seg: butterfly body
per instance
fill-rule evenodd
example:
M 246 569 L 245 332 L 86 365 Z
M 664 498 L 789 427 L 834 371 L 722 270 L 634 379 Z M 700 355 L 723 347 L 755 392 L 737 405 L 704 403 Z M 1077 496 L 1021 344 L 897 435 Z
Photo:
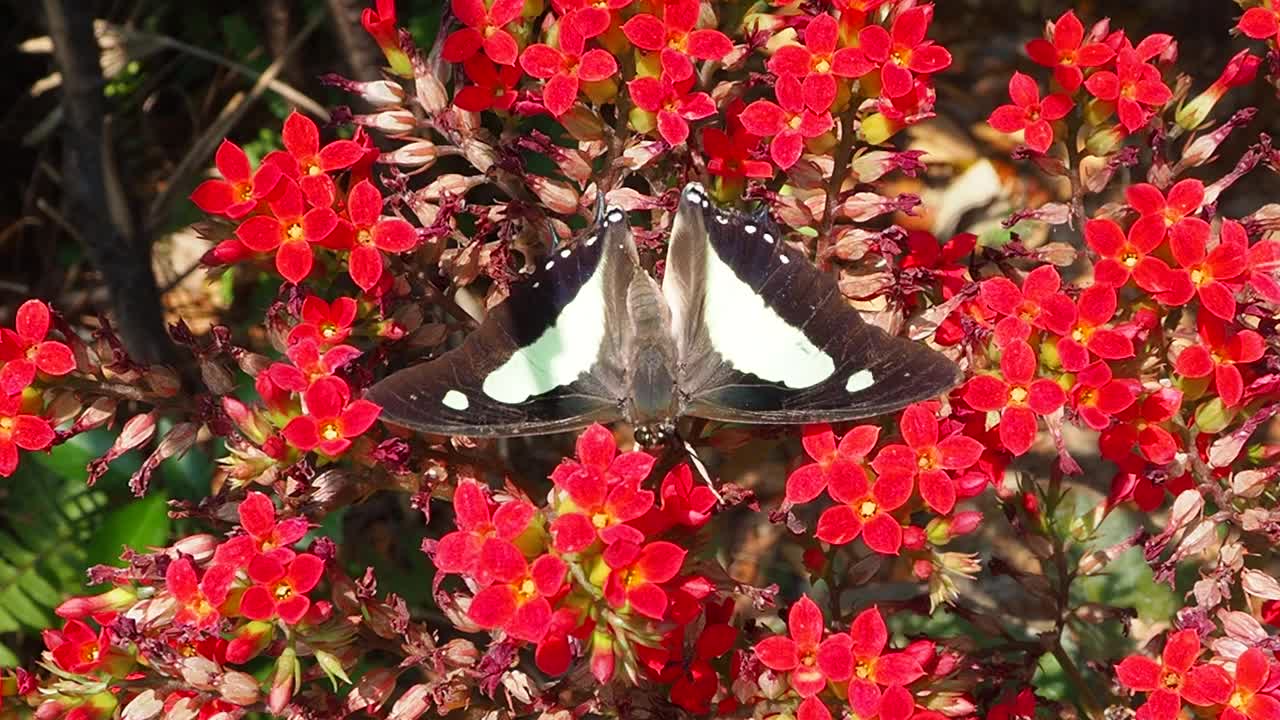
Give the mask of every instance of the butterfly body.
M 369 390 L 387 420 L 430 433 L 493 437 L 566 431 L 589 424 L 624 419 L 657 440 L 670 434 L 681 415 L 745 423 L 799 423 L 848 420 L 888 412 L 947 390 L 959 381 L 958 368 L 941 354 L 868 325 L 842 298 L 833 279 L 783 243 L 780 231 L 766 220 L 714 206 L 699 185 L 691 184 L 683 190 L 670 235 L 665 273 L 661 285 L 643 270 L 623 211 L 611 207 L 576 245 L 558 250 L 457 348 L 438 358 L 394 373 Z

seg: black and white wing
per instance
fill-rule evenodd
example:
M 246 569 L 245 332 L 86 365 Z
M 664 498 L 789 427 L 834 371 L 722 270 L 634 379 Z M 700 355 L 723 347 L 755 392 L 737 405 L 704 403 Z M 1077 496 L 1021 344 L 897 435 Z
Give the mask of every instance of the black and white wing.
M 662 292 L 670 308 L 680 364 L 678 382 L 686 414 L 716 420 L 750 423 L 783 423 L 834 422 L 884 414 L 947 391 L 961 380 L 959 368 L 943 355 L 907 339 L 892 336 L 865 322 L 845 301 L 832 277 L 818 270 L 802 253 L 786 247 L 779 230 L 771 222 L 717 207 L 697 183 L 683 190 L 669 244 Z
M 384 420 L 433 434 L 492 437 L 560 432 L 618 419 L 627 395 L 621 349 L 626 325 L 626 290 L 636 267 L 634 242 L 622 211 L 611 207 L 594 227 L 572 246 L 555 251 L 526 281 L 513 285 L 509 298 L 491 310 L 481 325 L 458 347 L 434 359 L 394 373 L 372 387 L 366 397 L 383 407 Z

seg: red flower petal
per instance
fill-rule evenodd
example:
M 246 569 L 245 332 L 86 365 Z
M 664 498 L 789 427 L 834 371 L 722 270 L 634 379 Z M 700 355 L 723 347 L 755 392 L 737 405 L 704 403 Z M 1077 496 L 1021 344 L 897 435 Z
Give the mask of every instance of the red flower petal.
M 954 507 L 956 499 L 956 491 L 953 481 L 947 473 L 941 470 L 930 470 L 920 473 L 918 485 L 921 497 L 932 510 L 941 515 L 947 515 Z
M 616 74 L 618 70 L 617 62 L 610 53 L 602 49 L 593 49 L 582 56 L 578 70 L 578 75 L 584 80 L 589 82 L 603 80 Z
M 11 438 L 13 443 L 24 450 L 33 451 L 39 451 L 47 449 L 51 446 L 56 436 L 48 421 L 42 418 L 30 415 L 19 415 L 12 419 Z
M 807 596 L 802 596 L 791 608 L 788 615 L 788 626 L 790 637 L 801 647 L 816 647 L 820 642 L 825 631 L 825 621 L 821 610 L 816 603 Z
M 1235 684 L 1231 677 L 1220 665 L 1203 664 L 1193 668 L 1186 675 L 1181 691 L 1182 697 L 1193 705 L 1204 707 L 1226 703 L 1230 700 Z
M 1211 374 L 1214 368 L 1214 362 L 1209 349 L 1200 345 L 1193 345 L 1185 349 L 1175 358 L 1174 365 L 1178 373 L 1186 377 L 1194 378 L 1205 377 Z
M 59 376 L 64 375 L 76 369 L 76 360 L 70 348 L 62 342 L 54 341 L 44 341 L 36 345 L 33 361 L 37 368 L 42 372 L 49 375 Z
M 799 665 L 799 657 L 796 643 L 789 638 L 781 636 L 771 636 L 756 644 L 753 649 L 760 662 L 770 669 L 780 671 L 788 671 Z
M 880 513 L 869 520 L 863 528 L 862 539 L 869 549 L 885 555 L 897 555 L 902 544 L 902 528 L 898 521 L 886 514 Z
M 623 33 L 632 44 L 644 50 L 655 51 L 663 47 L 666 40 L 666 29 L 664 23 L 655 16 L 648 14 L 639 14 L 627 21 L 622 27 Z
M 1030 449 L 1037 433 L 1037 422 L 1035 414 L 1028 408 L 1016 407 L 1006 408 L 1002 414 L 999 426 L 999 436 L 1004 447 L 1015 456 L 1024 454 Z
M 1175 632 L 1170 635 L 1162 652 L 1162 660 L 1165 667 L 1183 674 L 1191 668 L 1201 653 L 1201 645 L 1197 631 L 1188 629 Z
M 964 389 L 964 399 L 966 403 L 976 410 L 989 411 L 1002 409 L 1007 405 L 1009 397 L 1009 386 L 998 377 L 991 375 L 978 375 L 969 380 Z
M 525 49 L 520 58 L 520 63 L 526 73 L 536 78 L 546 79 L 555 76 L 560 70 L 564 61 L 561 51 L 544 44 L 534 44 Z
M 911 448 L 924 448 L 936 445 L 938 438 L 938 421 L 933 411 L 925 403 L 918 403 L 907 407 L 900 416 L 899 429 L 904 439 Z
M 827 486 L 826 474 L 816 462 L 799 467 L 787 478 L 785 498 L 786 502 L 795 505 L 809 502 L 816 498 Z
M 516 611 L 517 605 L 516 594 L 510 585 L 500 584 L 491 586 L 482 590 L 475 595 L 468 610 L 468 617 L 480 627 L 488 629 L 502 627 L 512 618 Z
M 280 275 L 293 284 L 298 284 L 309 275 L 314 263 L 313 253 L 309 244 L 303 241 L 291 241 L 281 244 L 277 251 L 275 266 Z
M 1263 40 L 1273 38 L 1280 34 L 1280 21 L 1274 11 L 1264 7 L 1254 7 L 1245 11 L 1237 25 L 1241 32 L 1250 38 Z
M 818 521 L 815 534 L 818 539 L 833 545 L 844 545 L 857 538 L 862 530 L 862 522 L 855 510 L 848 505 L 841 504 L 829 508 L 823 512 Z
M 687 37 L 686 42 L 687 51 L 690 56 L 704 60 L 719 60 L 723 58 L 733 50 L 733 42 L 719 30 L 705 29 L 692 31 Z
M 818 649 L 816 657 L 816 665 L 829 680 L 839 682 L 848 680 L 853 673 L 854 661 L 851 650 L 852 646 L 852 638 L 846 634 L 834 634 L 821 643 Z
M 852 639 L 852 650 L 855 657 L 861 659 L 877 658 L 882 653 L 888 642 L 888 634 L 887 627 L 876 606 L 860 612 L 855 618 L 850 627 L 850 635 Z

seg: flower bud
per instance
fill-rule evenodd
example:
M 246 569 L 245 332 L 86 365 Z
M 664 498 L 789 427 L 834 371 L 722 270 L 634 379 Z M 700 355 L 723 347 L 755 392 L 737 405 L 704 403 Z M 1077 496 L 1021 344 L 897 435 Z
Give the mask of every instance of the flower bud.
M 583 142 L 604 139 L 604 123 L 600 116 L 593 111 L 581 105 L 576 105 L 567 112 L 558 118 L 559 122 L 574 139 Z
M 934 569 L 932 561 L 925 559 L 919 559 L 912 562 L 912 573 L 918 580 L 927 580 L 933 575 Z
M 905 549 L 913 551 L 923 550 L 925 548 L 927 539 L 926 532 L 917 526 L 911 525 L 903 528 L 903 536 L 902 544 Z
M 420 140 L 408 143 L 391 152 L 381 154 L 378 161 L 383 164 L 392 164 L 408 168 L 426 168 L 434 164 L 439 155 L 439 150 L 435 143 L 425 140 Z
M 1100 129 L 1089 137 L 1086 142 L 1086 148 L 1089 153 L 1099 156 L 1104 156 L 1109 154 L 1121 144 L 1127 136 L 1123 126 L 1117 125 L 1111 127 Z
M 336 679 L 340 679 L 347 684 L 351 684 L 351 680 L 346 673 L 342 663 L 335 655 L 323 650 L 315 650 L 315 657 L 320 667 L 336 686 Z
M 184 683 L 194 689 L 204 691 L 212 690 L 215 682 L 221 671 L 216 662 L 200 656 L 184 657 L 179 663 L 180 672 Z
M 201 533 L 182 538 L 173 543 L 170 549 L 170 556 L 175 558 L 180 555 L 191 557 L 196 564 L 202 564 L 211 558 L 219 542 L 218 538 L 211 534 Z
M 575 213 L 578 209 L 579 196 L 578 192 L 563 181 L 553 180 L 539 175 L 527 175 L 526 182 L 542 203 L 550 210 L 555 213 L 567 215 Z
M 407 96 L 403 87 L 398 83 L 382 80 L 354 83 L 355 90 L 363 100 L 377 107 L 395 107 L 403 104 Z
M 117 587 L 105 593 L 86 597 L 73 597 L 59 604 L 55 609 L 55 614 L 64 619 L 82 619 L 88 617 L 123 611 L 133 605 L 138 599 L 134 589 L 127 587 Z
M 427 684 L 418 684 L 409 688 L 393 705 L 385 720 L 415 720 L 428 710 L 432 692 Z
M 493 146 L 475 138 L 467 138 L 461 141 L 460 147 L 463 155 L 471 165 L 481 172 L 488 172 L 497 162 L 497 152 Z
M 401 47 L 400 36 L 396 23 L 395 6 L 393 2 L 378 2 L 375 8 L 364 8 L 361 17 L 361 24 L 382 50 L 393 73 L 402 77 L 413 77 L 414 71 L 409 58 Z
M 395 689 L 397 679 L 401 671 L 400 669 L 379 667 L 371 669 L 363 674 L 355 687 L 348 694 L 346 700 L 346 709 L 350 714 L 362 713 L 372 716 L 377 716 L 382 706 Z
M 217 683 L 218 691 L 223 699 L 236 705 L 245 706 L 258 702 L 260 698 L 260 688 L 257 680 L 252 676 L 240 671 L 227 671 L 222 674 Z
M 273 638 L 274 628 L 273 623 L 262 621 L 251 621 L 237 630 L 234 637 L 228 643 L 225 654 L 227 662 L 240 665 L 258 656 L 267 646 Z
M 375 114 L 359 115 L 353 116 L 353 121 L 358 125 L 369 127 L 390 135 L 397 135 L 409 133 L 415 130 L 418 125 L 417 119 L 412 112 L 405 110 L 387 110 Z
M 158 697 L 154 689 L 146 689 L 133 698 L 122 710 L 122 720 L 149 720 L 159 715 L 164 709 L 164 701 Z
M 1260 58 L 1251 54 L 1247 50 L 1243 50 L 1232 57 L 1217 80 L 1205 91 L 1182 107 L 1175 116 L 1175 123 L 1186 130 L 1193 130 L 1201 125 L 1216 104 L 1229 89 L 1253 83 L 1261 62 Z
M 826 571 L 828 564 L 828 559 L 827 554 L 818 547 L 809 547 L 804 550 L 803 557 L 803 563 L 812 575 L 819 576 L 823 575 Z
M 591 644 L 590 671 L 594 678 L 603 685 L 611 679 L 614 673 L 616 660 L 613 647 L 613 639 L 608 631 L 597 627 L 592 634 Z
M 285 647 L 277 659 L 270 689 L 267 700 L 267 708 L 269 712 L 279 715 L 290 702 L 299 679 L 301 668 L 297 660 L 296 651 L 291 647 Z

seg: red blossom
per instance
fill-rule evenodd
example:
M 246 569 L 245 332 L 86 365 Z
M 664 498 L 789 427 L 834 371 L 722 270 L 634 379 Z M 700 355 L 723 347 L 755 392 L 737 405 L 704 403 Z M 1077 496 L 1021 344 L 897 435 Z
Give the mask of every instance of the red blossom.
M 883 95 L 892 98 L 904 96 L 913 90 L 916 75 L 932 75 L 950 66 L 952 58 L 946 48 L 924 39 L 933 16 L 933 5 L 919 5 L 897 14 L 889 31 L 877 25 L 866 26 L 859 34 L 859 44 L 866 57 L 880 69 Z
M 1172 99 L 1173 93 L 1164 83 L 1157 68 L 1144 60 L 1137 50 L 1123 49 L 1118 54 L 1115 71 L 1101 70 L 1090 76 L 1085 82 L 1085 86 L 1091 94 L 1099 99 L 1116 104 L 1121 123 L 1130 134 L 1145 125 L 1156 109 L 1161 107 Z
M 1040 153 L 1046 152 L 1054 140 L 1054 132 L 1051 123 L 1066 116 L 1075 104 L 1066 94 L 1052 94 L 1041 100 L 1039 90 L 1034 79 L 1020 72 L 1015 72 L 1009 81 L 1009 93 L 1013 103 L 1000 106 L 988 117 L 988 125 L 1001 132 L 1010 133 L 1024 130 L 1024 139 L 1027 146 Z
M 950 513 L 956 502 L 955 483 L 948 471 L 963 471 L 975 464 L 984 450 L 977 440 L 961 435 L 953 435 L 939 440 L 939 424 L 934 410 L 927 403 L 917 403 L 906 408 L 900 417 L 899 429 L 905 443 L 886 446 L 878 452 L 872 466 L 879 475 L 878 484 L 890 475 L 909 476 L 918 486 L 921 497 L 932 510 L 943 515 Z
M 698 0 L 668 0 L 662 4 L 664 11 L 662 18 L 646 13 L 635 15 L 622 26 L 622 31 L 630 42 L 640 49 L 658 53 L 663 74 L 670 76 L 673 81 L 682 81 L 695 75 L 691 59 L 708 60 L 719 60 L 733 50 L 733 42 L 720 31 L 713 29 L 695 29 L 701 7 Z
M 813 18 L 804 30 L 804 45 L 792 44 L 779 47 L 767 64 L 769 70 L 776 76 L 791 76 L 800 80 L 806 105 L 816 113 L 827 112 L 835 101 L 837 93 L 836 77 L 847 78 L 862 77 L 875 67 L 860 50 L 853 48 L 837 48 L 839 30 L 837 22 L 831 15 L 823 13 Z
M 189 197 L 202 211 L 237 219 L 249 214 L 264 199 L 271 193 L 282 175 L 281 169 L 273 164 L 263 164 L 256 172 L 252 169 L 249 159 L 241 147 L 225 139 L 215 153 L 215 163 L 223 179 L 211 179 L 202 182 Z
M 847 482 L 849 477 L 862 472 L 861 465 L 874 447 L 879 436 L 879 427 L 872 425 L 859 426 L 850 430 L 838 441 L 829 424 L 815 424 L 804 426 L 802 445 L 814 462 L 800 466 L 789 475 L 786 484 L 786 501 L 789 505 L 808 503 L 822 493 L 835 478 L 841 478 L 841 482 Z
M 1206 313 L 1200 313 L 1197 318 L 1199 342 L 1186 347 L 1175 359 L 1175 369 L 1183 376 L 1193 378 L 1213 376 L 1215 389 L 1226 407 L 1235 407 L 1240 404 L 1244 389 L 1243 377 L 1237 365 L 1251 363 L 1261 358 L 1266 348 L 1265 340 L 1260 334 L 1252 330 L 1231 331 L 1223 320 Z
M 1098 361 L 1081 369 L 1076 376 L 1075 383 L 1070 393 L 1071 407 L 1084 423 L 1095 430 L 1105 430 L 1111 423 L 1112 417 L 1130 407 L 1136 400 L 1135 383 L 1113 379 L 1112 369 L 1105 363 Z
M 1106 326 L 1115 314 L 1118 302 L 1115 288 L 1107 285 L 1097 284 L 1084 289 L 1078 299 L 1075 325 L 1057 341 L 1057 348 L 1062 368 L 1070 373 L 1080 371 L 1091 363 L 1093 356 L 1109 360 L 1126 359 L 1135 356 L 1131 339 L 1117 330 Z
M 1217 245 L 1209 250 L 1210 228 L 1203 220 L 1191 225 L 1187 219 L 1174 225 L 1169 232 L 1169 247 L 1178 266 L 1169 269 L 1161 280 L 1162 289 L 1156 295 L 1157 301 L 1170 306 L 1182 306 L 1198 295 L 1202 308 L 1226 321 L 1234 318 L 1236 311 L 1235 295 L 1241 277 L 1248 268 L 1248 250 L 1245 244 L 1228 235 L 1222 237 Z
M 291 329 L 287 339 L 288 344 L 293 345 L 305 340 L 315 343 L 318 348 L 329 349 L 344 342 L 350 335 L 358 310 L 357 302 L 351 297 L 337 297 L 330 303 L 315 295 L 309 295 L 303 301 L 301 311 L 301 321 Z
M 1170 270 L 1165 263 L 1150 254 L 1163 243 L 1164 233 L 1163 225 L 1158 232 L 1151 232 L 1153 226 L 1136 224 L 1131 227 L 1127 237 L 1122 229 L 1111 219 L 1092 219 L 1085 222 L 1084 233 L 1086 243 L 1102 258 L 1094 265 L 1095 282 L 1117 288 L 1123 287 L 1132 276 L 1137 285 L 1144 290 L 1154 293 L 1162 290 L 1162 283 Z
M 1029 41 L 1025 48 L 1028 55 L 1037 64 L 1053 69 L 1053 77 L 1067 93 L 1076 93 L 1083 81 L 1083 69 L 1101 66 L 1111 61 L 1115 54 L 1112 48 L 1102 42 L 1084 43 L 1084 27 L 1072 10 L 1068 10 L 1053 23 L 1051 41 L 1040 38 Z
M 1280 10 L 1267 3 L 1263 6 L 1250 8 L 1244 12 L 1235 27 L 1245 35 L 1254 39 L 1280 41 Z
M 63 376 L 76 369 L 76 360 L 70 348 L 63 342 L 46 339 L 51 323 L 51 313 L 48 306 L 40 300 L 30 299 L 20 305 L 15 316 L 15 326 L 13 330 L 6 328 L 0 329 L 0 392 L 6 395 L 15 395 L 21 392 L 35 380 L 37 372 L 52 376 Z
M 618 70 L 617 62 L 610 53 L 602 49 L 585 50 L 585 37 L 572 27 L 562 27 L 559 37 L 559 50 L 543 43 L 529 46 L 520 57 L 520 63 L 526 73 L 534 77 L 546 80 L 543 90 L 543 103 L 551 114 L 558 117 L 567 112 L 573 105 L 577 98 L 581 82 L 593 82 L 606 79 L 616 74 Z
M 1116 666 L 1118 681 L 1128 689 L 1147 693 L 1147 701 L 1138 709 L 1137 718 L 1141 720 L 1174 720 L 1180 713 L 1183 699 L 1199 708 L 1229 702 L 1234 684 L 1231 677 L 1220 666 L 1208 664 L 1195 665 L 1201 650 L 1200 641 L 1196 631 L 1187 629 L 1172 633 L 1167 640 L 1160 663 L 1141 655 L 1128 656 Z
M 212 564 L 205 571 L 203 577 L 198 577 L 194 565 L 189 558 L 183 557 L 169 564 L 165 574 L 165 586 L 179 604 L 172 622 L 181 625 L 186 624 L 205 629 L 215 626 L 220 618 L 219 608 L 227 599 L 236 570 L 235 566 L 227 564 Z
M 464 71 L 473 84 L 460 88 L 453 99 L 458 108 L 472 112 L 480 112 L 491 109 L 500 110 L 510 110 L 517 97 L 516 88 L 522 76 L 521 69 L 516 65 L 496 65 L 486 57 L 479 55 L 474 55 L 463 63 Z
M 1061 290 L 1061 278 L 1056 268 L 1051 265 L 1045 265 L 1037 268 L 1027 275 L 1020 288 L 1008 278 L 994 277 L 983 281 L 980 288 L 980 296 L 990 309 L 1005 316 L 996 326 L 996 342 L 1002 347 L 1011 342 L 1025 340 L 1031 327 L 1047 330 L 1060 336 L 1069 332 L 1075 321 L 1076 310 L 1074 304 Z
M 303 451 L 315 450 L 331 458 L 340 455 L 350 447 L 352 439 L 364 433 L 374 424 L 382 408 L 365 399 L 351 400 L 350 390 L 345 381 L 336 377 L 324 377 L 313 382 L 303 395 L 306 413 L 292 419 L 280 432 L 293 447 Z
M 302 193 L 297 183 L 289 178 L 282 178 L 269 201 L 272 215 L 258 215 L 245 220 L 236 230 L 236 235 L 246 247 L 260 253 L 275 252 L 275 266 L 280 275 L 296 285 L 309 275 L 315 262 L 311 244 L 323 244 L 338 226 L 338 215 L 328 207 L 315 207 L 307 210 Z
M 300 393 L 308 389 L 312 383 L 321 378 L 330 376 L 337 370 L 361 355 L 360 350 L 348 345 L 334 345 L 322 353 L 319 344 L 309 338 L 302 338 L 286 348 L 286 355 L 292 364 L 274 362 L 260 378 L 265 375 L 272 383 L 285 390 Z
M 1002 445 L 1014 455 L 1022 455 L 1030 449 L 1037 432 L 1037 416 L 1049 414 L 1059 409 L 1066 401 L 1066 395 L 1061 386 L 1051 380 L 1036 377 L 1037 362 L 1034 350 L 1023 340 L 1010 343 L 1002 348 L 1000 364 L 1002 377 L 995 375 L 977 375 L 964 388 L 964 399 L 973 409 L 1000 413 L 999 432 Z
M 753 159 L 753 154 L 758 148 L 761 138 L 749 132 L 743 127 L 740 116 L 745 105 L 739 100 L 734 100 L 725 112 L 727 131 L 712 127 L 704 128 L 701 135 L 703 148 L 707 156 L 707 173 L 738 182 L 745 178 L 772 178 L 774 171 L 769 162 Z
M 400 48 L 396 28 L 396 21 L 395 0 L 376 0 L 375 8 L 365 8 L 361 15 L 361 23 L 363 27 L 381 48 Z
M 644 616 L 660 621 L 665 616 L 668 604 L 668 595 L 659 585 L 674 578 L 683 564 L 687 551 L 670 542 L 658 541 L 641 546 L 628 540 L 610 544 L 604 551 L 603 558 L 610 571 L 604 590 L 605 599 L 613 607 L 620 610 L 628 608 Z
M 676 146 L 685 142 L 690 131 L 688 122 L 706 118 L 716 113 L 716 106 L 710 95 L 704 92 L 691 92 L 695 78 L 691 75 L 683 80 L 675 81 L 665 72 L 661 78 L 645 77 L 638 78 L 628 83 L 629 94 L 636 106 L 643 110 L 656 114 L 658 132 L 669 145 Z
M 39 451 L 49 449 L 56 436 L 49 421 L 41 417 L 23 412 L 21 394 L 13 396 L 0 396 L 0 477 L 9 477 L 17 469 L 19 462 L 19 449 L 30 451 Z
M 483 545 L 480 560 L 493 583 L 475 594 L 468 611 L 468 617 L 483 629 L 501 628 L 514 638 L 536 643 L 544 637 L 552 622 L 552 608 L 549 600 L 563 589 L 568 568 L 564 561 L 552 555 L 541 555 L 530 565 L 517 547 L 507 541 L 497 540 Z
M 619 12 L 632 4 L 633 0 L 552 0 L 552 5 L 557 14 L 564 19 L 566 26 L 572 25 L 575 30 L 588 39 L 605 33 L 616 22 Z
M 1024 688 L 1015 695 L 991 707 L 987 715 L 987 720 L 1033 720 L 1036 716 L 1036 697 L 1032 688 Z
M 328 173 L 349 168 L 359 162 L 365 155 L 365 148 L 353 140 L 337 140 L 321 146 L 318 127 L 310 118 L 294 111 L 285 119 L 281 137 L 288 154 L 274 151 L 264 160 L 264 164 L 274 164 L 284 170 L 284 174 L 296 180 L 308 202 L 317 207 L 331 207 L 336 197 L 336 186 Z
M 726 598 L 726 603 L 708 606 L 706 622 L 693 644 L 692 656 L 688 658 L 680 657 L 677 661 L 669 663 L 662 674 L 661 679 L 672 684 L 670 696 L 673 703 L 695 715 L 707 715 L 711 709 L 710 703 L 721 686 L 719 674 L 710 662 L 729 653 L 734 648 L 739 632 L 727 622 L 732 612 L 732 598 Z M 727 608 L 727 611 L 716 612 L 717 608 Z
M 577 462 L 566 459 L 552 472 L 552 480 L 569 500 L 550 528 L 553 546 L 561 553 L 575 553 L 587 549 L 598 539 L 607 545 L 622 541 L 638 544 L 644 541 L 643 533 L 627 523 L 645 515 L 653 505 L 654 495 L 652 491 L 641 489 L 641 484 L 651 470 L 655 460 L 647 453 L 636 451 L 616 455 L 616 444 L 611 433 L 598 423 L 585 430 L 577 441 Z
M 446 38 L 442 51 L 442 57 L 446 62 L 461 63 L 468 60 L 482 50 L 489 59 L 500 65 L 514 65 L 520 50 L 515 38 L 505 27 L 521 17 L 525 0 L 494 0 L 491 7 L 486 7 L 484 0 L 452 0 L 453 15 L 467 27 L 452 33 Z
M 693 529 L 701 528 L 712 517 L 717 501 L 715 494 L 707 485 L 695 482 L 692 471 L 688 464 L 681 464 L 669 471 L 660 485 L 659 493 L 660 505 L 656 508 L 651 508 L 646 515 L 632 523 L 646 537 L 657 536 L 677 526 Z
M 382 253 L 402 253 L 413 249 L 417 243 L 417 235 L 413 226 L 402 218 L 382 217 L 383 199 L 381 194 L 369 180 L 363 180 L 353 186 L 348 196 L 347 207 L 350 223 L 343 221 L 330 244 L 337 246 L 347 246 L 351 248 L 348 263 L 349 274 L 355 284 L 367 292 L 378 284 L 384 272 L 384 263 Z
M 873 485 L 861 465 L 855 465 L 856 471 L 832 476 L 827 489 L 828 493 L 837 504 L 825 510 L 819 519 L 814 536 L 833 545 L 846 544 L 861 536 L 868 548 L 883 555 L 897 555 L 902 545 L 902 528 L 900 522 L 890 514 L 905 504 L 913 492 L 913 476 L 902 474 L 891 474 L 878 478 Z
M 1173 460 L 1179 446 L 1178 441 L 1164 425 L 1174 418 L 1181 406 L 1183 395 L 1180 391 L 1169 388 L 1163 388 L 1147 394 L 1127 409 L 1116 415 L 1119 422 L 1104 432 L 1099 439 L 1100 452 L 1105 457 L 1117 462 L 1127 457 L 1136 445 L 1142 457 L 1158 465 L 1167 464 Z
M 888 630 L 877 608 L 873 607 L 860 613 L 854 620 L 850 628 L 854 666 L 849 688 L 850 703 L 857 717 L 868 718 L 878 715 L 882 720 L 905 720 L 913 715 L 915 707 L 914 699 L 905 686 L 924 676 L 925 672 L 916 657 L 906 652 L 885 653 L 888 641 Z
M 844 682 L 853 675 L 852 639 L 849 634 L 837 633 L 826 636 L 822 611 L 816 603 L 807 596 L 802 596 L 790 609 L 788 617 L 789 636 L 771 636 L 755 644 L 754 650 L 761 663 L 772 670 L 789 673 L 790 686 L 803 698 L 812 698 L 825 689 L 828 682 Z
M 475 481 L 460 481 L 454 493 L 453 502 L 456 530 L 441 538 L 432 557 L 439 573 L 461 574 L 474 578 L 483 586 L 491 581 L 490 572 L 482 560 L 485 547 L 491 543 L 508 543 L 516 540 L 529 526 L 536 512 L 532 505 L 524 501 L 510 501 L 501 504 L 492 512 L 484 487 Z
M 1278 680 L 1267 652 L 1252 646 L 1244 651 L 1236 660 L 1234 688 L 1227 705 L 1218 716 L 1219 720 L 1280 720 L 1280 699 L 1274 695 Z
M 745 129 L 754 135 L 773 138 L 770 145 L 770 152 L 775 165 L 784 170 L 790 168 L 799 158 L 803 150 L 805 140 L 817 137 L 831 129 L 833 122 L 828 111 L 814 112 L 805 103 L 801 82 L 792 76 L 782 76 L 774 87 L 778 103 L 766 100 L 755 100 L 742 111 L 740 118 Z
M 930 233 L 918 230 L 909 232 L 907 238 L 908 253 L 903 257 L 900 267 L 905 271 L 913 269 L 927 273 L 929 288 L 940 287 L 943 299 L 951 299 L 970 282 L 968 264 L 963 261 L 972 254 L 977 242 L 977 236 L 971 233 L 959 233 L 943 243 Z
M 258 556 L 248 566 L 248 577 L 253 584 L 244 591 L 240 601 L 240 613 L 252 620 L 268 620 L 278 618 L 290 625 L 295 624 L 305 617 L 313 602 L 307 595 L 318 583 L 324 571 L 325 562 L 315 555 L 305 553 L 297 555 L 286 562 L 269 555 Z
M 1186 178 L 1171 187 L 1167 196 L 1153 185 L 1146 183 L 1137 183 L 1126 188 L 1126 199 L 1129 205 L 1141 215 L 1132 231 L 1144 235 L 1159 236 L 1162 241 L 1170 232 L 1193 236 L 1203 235 L 1207 240 L 1209 233 L 1208 223 L 1194 216 L 1204 203 L 1205 190 L 1202 181 Z
M 1245 274 L 1247 283 L 1257 294 L 1271 303 L 1280 304 L 1280 241 L 1264 239 L 1249 247 Z M 1239 245 L 1248 243 L 1247 233 L 1239 222 L 1232 220 L 1224 220 L 1220 230 L 1221 242 Z
M 102 628 L 96 632 L 86 623 L 77 619 L 67 621 L 61 630 L 47 629 L 42 632 L 42 638 L 58 667 L 64 671 L 75 674 L 89 674 L 100 668 L 109 657 L 112 635 L 108 629 Z
M 305 535 L 308 529 L 308 522 L 305 517 L 297 516 L 278 521 L 275 505 L 268 496 L 260 492 L 249 492 L 238 507 L 238 515 L 244 534 L 236 535 L 216 548 L 212 564 L 244 568 L 259 555 L 268 555 L 282 562 L 286 562 L 294 556 L 293 545 Z

